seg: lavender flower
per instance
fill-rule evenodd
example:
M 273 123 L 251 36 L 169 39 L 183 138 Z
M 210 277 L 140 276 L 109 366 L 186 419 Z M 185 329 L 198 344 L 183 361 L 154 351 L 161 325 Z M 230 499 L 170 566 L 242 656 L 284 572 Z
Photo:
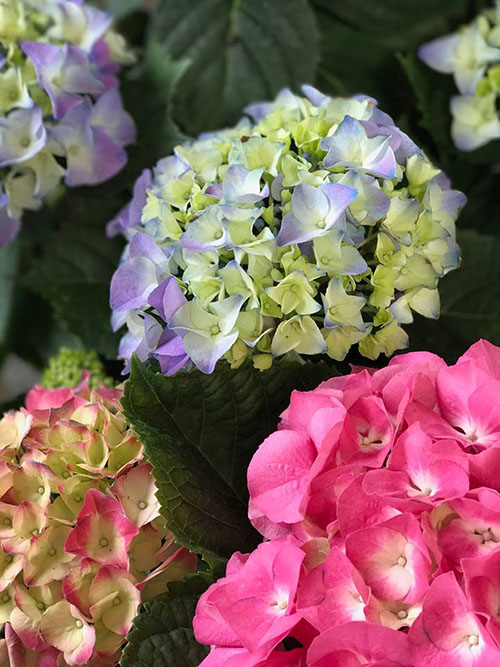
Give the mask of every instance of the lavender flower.
M 110 285 L 114 329 L 126 328 L 119 351 L 127 373 L 133 352 L 142 360 L 155 358 L 166 375 L 195 366 L 210 374 L 221 357 L 237 368 L 249 356 L 259 369 L 269 368 L 273 358 L 292 352 L 307 355 L 327 353 L 332 358 L 342 360 L 354 344 L 369 359 L 406 347 L 409 338 L 401 325 L 413 321 L 413 311 L 432 318 L 439 317 L 438 279 L 459 265 L 454 223 L 465 200 L 463 193 L 451 191 L 443 174 L 368 96 L 332 99 L 307 86 L 304 98 L 284 89 L 274 102 L 254 104 L 246 110 L 253 120 L 243 119 L 236 127 L 202 136 L 198 140 L 175 148 L 174 153 L 138 178 L 132 200 L 107 227 L 110 237 L 121 233 L 130 241 Z
M 23 209 L 37 210 L 42 204 L 44 197 L 63 180 L 66 186 L 90 185 L 103 182 L 116 174 L 126 164 L 127 156 L 124 147 L 135 141 L 135 126 L 130 116 L 124 111 L 116 77 L 121 62 L 130 63 L 130 54 L 115 49 L 117 37 L 110 28 L 111 17 L 104 12 L 72 0 L 5 0 L 0 11 L 0 37 L 5 53 L 0 62 L 0 167 L 5 168 L 0 185 L 0 246 L 6 245 L 18 233 Z

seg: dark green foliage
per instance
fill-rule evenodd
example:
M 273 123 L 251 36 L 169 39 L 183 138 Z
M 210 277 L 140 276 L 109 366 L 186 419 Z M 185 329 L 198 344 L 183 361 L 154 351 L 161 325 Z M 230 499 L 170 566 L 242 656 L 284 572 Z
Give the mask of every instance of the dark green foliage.
M 159 667 L 163 665 L 174 667 L 196 667 L 208 653 L 208 648 L 197 643 L 193 636 L 192 622 L 198 598 L 214 579 L 209 573 L 199 573 L 186 577 L 183 582 L 170 583 L 168 592 L 160 595 L 144 604 L 139 615 L 134 621 L 134 625 L 127 638 L 128 643 L 120 663 L 121 667 Z
M 270 371 L 261 372 L 248 365 L 234 372 L 225 361 L 220 363 L 210 377 L 198 371 L 178 374 L 170 378 L 154 372 L 135 359 L 123 402 L 126 416 L 144 444 L 146 454 L 153 466 L 163 513 L 169 527 L 183 545 L 210 558 L 228 557 L 237 549 L 248 552 L 259 542 L 259 536 L 250 525 L 247 518 L 246 470 L 254 452 L 267 435 L 275 429 L 280 414 L 288 404 L 292 389 L 312 389 L 322 380 L 332 375 L 332 371 L 324 364 L 292 362 L 284 360 L 275 363 Z

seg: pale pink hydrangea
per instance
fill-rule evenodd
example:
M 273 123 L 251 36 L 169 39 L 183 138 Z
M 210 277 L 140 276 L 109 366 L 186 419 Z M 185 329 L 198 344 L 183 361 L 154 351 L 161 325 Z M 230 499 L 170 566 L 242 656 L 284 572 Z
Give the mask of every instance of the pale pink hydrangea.
M 262 443 L 248 468 L 249 518 L 266 540 L 250 555 L 235 554 L 228 564 L 226 577 L 215 583 L 199 600 L 194 625 L 197 640 L 212 647 L 202 667 L 359 667 L 499 667 L 500 658 L 500 349 L 482 340 L 474 345 L 451 367 L 435 355 L 422 352 L 400 355 L 382 370 L 356 369 L 348 376 L 335 377 L 309 392 L 294 392 L 277 430 Z
M 0 623 L 5 625 L 5 638 L 0 644 L 0 663 L 16 667 L 39 665 L 43 667 L 61 667 L 65 665 L 117 665 L 128 633 L 141 602 L 166 589 L 167 584 L 196 569 L 197 558 L 177 544 L 160 516 L 155 486 L 150 466 L 144 459 L 142 446 L 126 423 L 120 407 L 121 389 L 90 389 L 87 373 L 78 388 L 49 390 L 37 386 L 26 397 L 26 408 L 6 414 L 0 421 Z

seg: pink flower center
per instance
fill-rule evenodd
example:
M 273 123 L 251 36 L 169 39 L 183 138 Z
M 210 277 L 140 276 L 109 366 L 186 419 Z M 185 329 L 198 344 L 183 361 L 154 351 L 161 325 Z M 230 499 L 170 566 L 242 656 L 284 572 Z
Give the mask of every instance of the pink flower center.
M 405 556 L 401 555 L 398 559 L 396 564 L 402 567 L 405 567 L 407 563 L 407 560 Z
M 480 536 L 482 539 L 482 544 L 486 544 L 489 542 L 497 543 L 497 540 L 490 527 L 485 530 L 481 530 L 477 529 L 474 532 L 474 534 Z
M 479 437 L 475 428 L 472 428 L 470 432 L 466 434 L 467 439 L 471 442 L 478 442 L 476 441 L 480 438 Z
M 287 609 L 288 605 L 288 594 L 285 592 L 278 592 L 271 603 L 271 608 L 272 606 L 274 612 L 283 615 Z

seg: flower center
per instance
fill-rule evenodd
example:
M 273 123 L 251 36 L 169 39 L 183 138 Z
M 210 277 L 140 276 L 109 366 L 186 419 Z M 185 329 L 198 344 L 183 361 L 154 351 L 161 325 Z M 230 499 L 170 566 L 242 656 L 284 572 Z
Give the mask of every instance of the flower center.
M 75 622 L 75 626 L 79 629 L 83 628 L 83 622 L 79 619 L 78 618 Z
M 407 563 L 407 560 L 405 556 L 402 555 L 398 558 L 397 563 L 398 565 L 402 567 L 405 567 Z
M 141 511 L 142 510 L 146 509 L 147 505 L 147 503 L 143 501 L 139 501 L 138 503 L 138 507 Z
M 467 637 L 467 641 L 468 640 L 470 646 L 475 646 L 479 644 L 479 636 L 476 634 L 472 634 Z
M 472 428 L 470 432 L 466 434 L 467 439 L 471 442 L 477 442 L 477 441 L 479 438 L 476 429 Z
M 116 596 L 113 601 L 113 605 L 116 606 L 120 605 L 121 603 L 120 597 L 118 596 Z
M 321 220 L 317 222 L 317 228 L 320 229 L 325 229 L 326 225 L 326 222 L 323 220 Z
M 22 137 L 19 142 L 21 146 L 21 147 L 26 148 L 30 146 L 31 142 L 31 141 L 30 137 L 26 136 L 24 137 Z
M 211 328 L 211 334 L 214 336 L 218 335 L 220 332 L 221 331 L 219 326 L 216 325 Z
M 403 610 L 401 610 L 397 612 L 397 617 L 401 620 L 407 619 L 408 615 L 407 611 Z
M 39 495 L 43 495 L 45 491 L 44 487 L 40 486 L 37 490 L 37 491 Z
M 38 610 L 42 611 L 45 610 L 45 604 L 43 602 L 39 601 L 38 601 L 36 605 Z
M 494 538 L 494 536 L 490 528 L 489 528 L 482 534 L 483 542 L 483 543 L 491 541 L 495 541 Z
M 107 547 L 109 545 L 109 541 L 105 538 L 101 538 L 99 542 L 100 546 L 103 547 Z
M 53 547 L 51 547 L 48 551 L 48 555 L 52 557 L 56 555 L 57 552 L 55 548 Z

